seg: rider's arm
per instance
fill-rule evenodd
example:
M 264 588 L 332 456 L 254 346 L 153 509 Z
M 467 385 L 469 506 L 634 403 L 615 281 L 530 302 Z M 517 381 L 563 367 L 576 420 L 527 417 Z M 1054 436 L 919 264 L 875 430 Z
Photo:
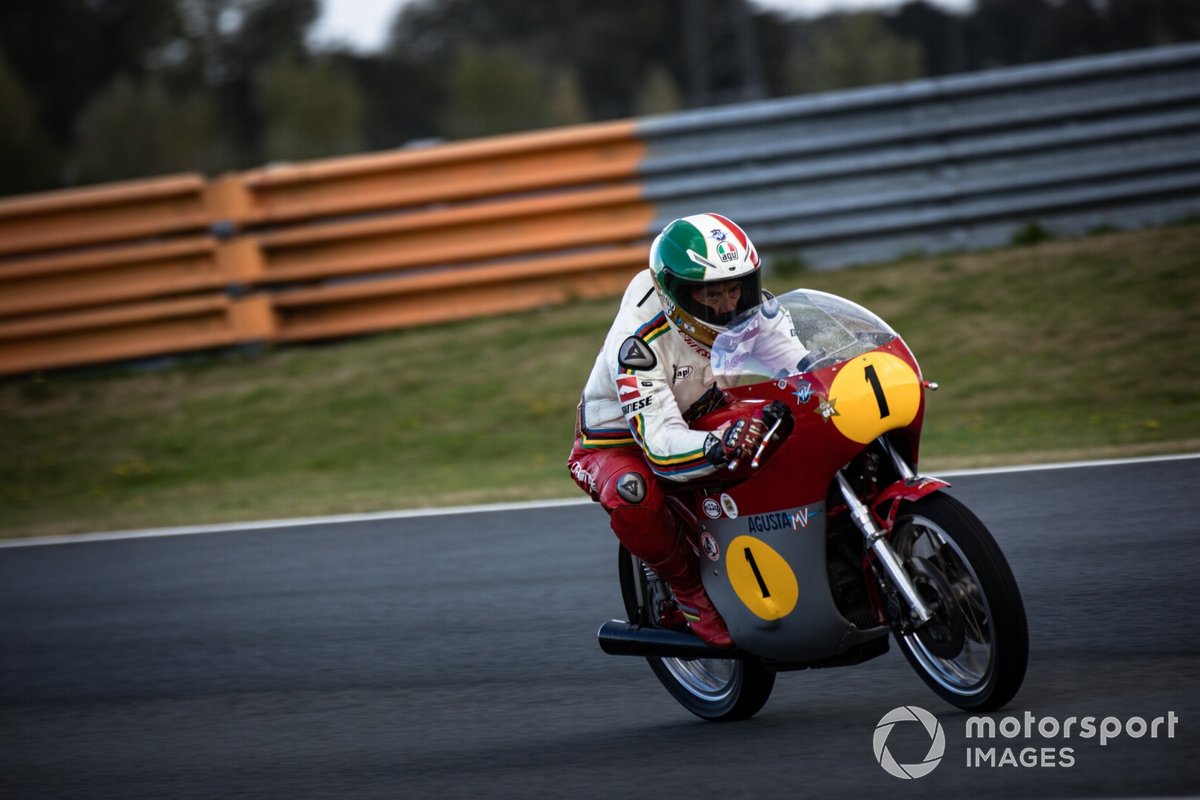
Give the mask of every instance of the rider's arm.
M 797 335 L 794 322 L 786 308 L 775 305 L 773 314 L 764 317 L 761 332 L 754 340 L 753 354 L 763 365 L 769 376 L 799 373 L 799 364 L 809 355 L 810 351 Z
M 683 418 L 666 372 L 666 367 L 650 345 L 638 339 L 622 346 L 614 377 L 622 411 L 637 442 L 641 447 L 652 470 L 658 475 L 672 481 L 686 481 L 713 474 L 717 468 L 707 454 L 717 440 L 713 433 L 691 429 Z

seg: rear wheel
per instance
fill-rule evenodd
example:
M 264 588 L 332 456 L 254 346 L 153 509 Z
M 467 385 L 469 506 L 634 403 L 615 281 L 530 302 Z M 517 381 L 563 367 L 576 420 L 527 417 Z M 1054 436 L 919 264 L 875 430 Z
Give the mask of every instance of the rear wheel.
M 647 657 L 647 662 L 662 684 L 680 704 L 697 716 L 710 721 L 731 721 L 749 718 L 759 711 L 770 696 L 776 675 L 765 669 L 758 660 L 750 658 L 728 659 L 688 659 L 657 657 Z M 655 627 L 674 627 L 682 622 L 668 586 L 638 559 L 621 546 L 618 563 L 623 598 L 629 621 L 641 625 Z
M 999 709 L 1013 698 L 1023 682 L 1028 658 L 1028 633 L 1025 612 L 1016 581 L 1007 562 L 988 530 L 970 510 L 948 495 L 936 492 L 908 505 L 896 521 L 891 543 L 926 602 L 934 612 L 933 619 L 916 631 L 896 637 L 912 667 L 939 696 L 959 708 L 982 711 Z

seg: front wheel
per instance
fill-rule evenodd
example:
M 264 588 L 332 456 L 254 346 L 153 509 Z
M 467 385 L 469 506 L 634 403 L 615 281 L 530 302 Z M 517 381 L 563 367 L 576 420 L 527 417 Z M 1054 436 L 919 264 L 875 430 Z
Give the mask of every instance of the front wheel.
M 1001 708 L 1015 696 L 1023 681 L 1028 659 L 1028 631 L 1023 603 L 1012 571 L 990 532 L 972 512 L 954 498 L 938 492 L 907 505 L 896 521 L 891 543 L 934 615 L 932 619 L 916 631 L 896 634 L 899 645 L 916 672 L 940 697 L 959 708 L 984 712 Z
M 651 669 L 671 695 L 690 712 L 708 721 L 730 721 L 748 719 L 761 709 L 773 690 L 775 674 L 767 670 L 755 659 L 686 659 L 663 657 L 646 657 Z M 622 594 L 629 622 L 653 627 L 670 626 L 681 621 L 668 586 L 639 560 L 620 546 L 618 564 Z

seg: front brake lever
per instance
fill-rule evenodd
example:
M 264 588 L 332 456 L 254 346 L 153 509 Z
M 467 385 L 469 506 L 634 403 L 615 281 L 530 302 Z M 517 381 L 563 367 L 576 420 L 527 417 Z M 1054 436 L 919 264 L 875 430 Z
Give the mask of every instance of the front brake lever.
M 764 452 L 783 422 L 783 418 L 779 417 L 764 436 L 757 449 L 750 463 L 751 469 L 755 470 L 759 468 L 761 462 L 761 458 Z
M 786 405 L 778 401 L 774 401 L 764 409 L 762 417 L 764 422 L 769 423 L 770 427 L 757 448 L 751 460 L 751 469 L 756 470 L 760 467 L 763 454 L 773 439 L 783 422 L 791 417 L 791 412 Z M 736 459 L 729 463 L 728 467 L 729 471 L 735 471 L 740 464 L 740 460 Z

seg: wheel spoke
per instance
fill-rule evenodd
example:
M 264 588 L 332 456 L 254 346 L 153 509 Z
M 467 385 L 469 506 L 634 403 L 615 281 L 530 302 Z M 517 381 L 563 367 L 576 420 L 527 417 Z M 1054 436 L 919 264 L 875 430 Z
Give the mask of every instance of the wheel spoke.
M 905 528 L 899 532 L 895 540 L 898 553 L 905 560 L 919 558 L 930 568 L 938 571 L 949 586 L 950 596 L 942 599 L 945 614 L 958 614 L 966 631 L 961 651 L 950 658 L 935 655 L 916 632 L 904 637 L 910 650 L 927 674 L 948 690 L 960 694 L 968 694 L 985 683 L 993 666 L 994 657 L 991 615 L 973 570 L 951 537 L 929 518 L 913 517 Z
M 738 662 L 731 660 L 710 659 L 688 660 L 669 658 L 662 658 L 663 664 L 682 686 L 697 697 L 706 700 L 715 702 L 727 698 L 734 686 L 735 671 Z
M 737 686 L 742 665 L 740 661 L 732 659 L 682 659 L 663 657 L 658 660 L 679 686 L 696 698 L 704 702 L 719 703 L 728 699 Z M 662 622 L 675 607 L 675 602 L 667 585 L 649 568 L 639 560 L 633 559 L 634 578 L 640 586 L 641 595 L 648 600 L 648 613 L 642 624 L 661 626 Z

